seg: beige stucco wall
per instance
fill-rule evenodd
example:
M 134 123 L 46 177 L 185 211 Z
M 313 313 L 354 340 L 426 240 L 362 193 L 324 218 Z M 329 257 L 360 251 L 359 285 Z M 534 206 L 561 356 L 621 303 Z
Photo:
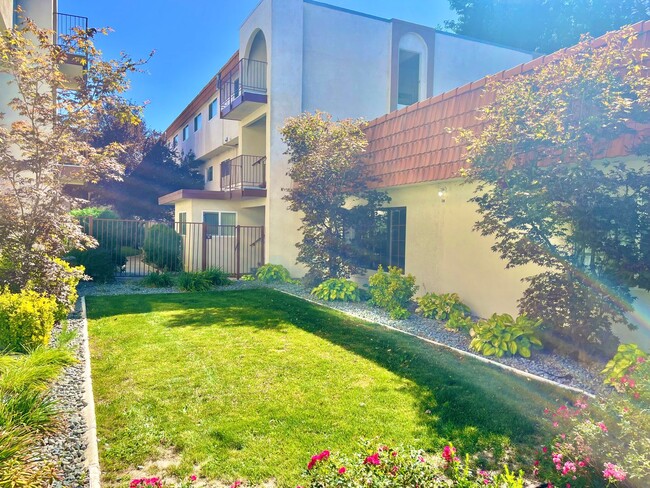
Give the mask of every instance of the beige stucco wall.
M 405 264 L 406 272 L 414 275 L 420 287 L 419 294 L 430 292 L 442 293 L 449 292 L 458 293 L 476 315 L 486 317 L 495 312 L 517 314 L 517 302 L 527 286 L 521 279 L 541 271 L 536 265 L 506 269 L 506 262 L 491 250 L 492 238 L 482 236 L 471 229 L 478 218 L 475 204 L 467 202 L 473 195 L 473 187 L 458 180 L 436 183 L 392 188 L 388 192 L 392 199 L 390 207 L 407 207 Z M 640 329 L 631 331 L 624 326 L 613 328 L 616 335 L 624 342 L 635 342 L 650 352 L 650 293 L 643 290 L 632 290 L 637 299 L 634 304 L 635 310 L 628 316 Z M 443 189 L 444 197 L 438 196 Z
M 472 226 L 476 220 L 475 205 L 468 202 L 472 195 L 472 187 L 457 180 L 440 183 L 394 188 L 387 191 L 391 198 L 390 207 L 406 207 L 406 238 L 405 261 L 406 272 L 415 275 L 420 286 L 419 293 L 434 292 L 438 293 L 457 292 L 478 316 L 488 316 L 495 312 L 516 313 L 516 302 L 525 288 L 520 280 L 529 274 L 534 268 L 505 269 L 506 263 L 490 250 L 492 240 L 472 231 Z M 443 189 L 444 197 L 438 196 Z
M 13 0 L 0 0 L 0 31 L 13 27 Z

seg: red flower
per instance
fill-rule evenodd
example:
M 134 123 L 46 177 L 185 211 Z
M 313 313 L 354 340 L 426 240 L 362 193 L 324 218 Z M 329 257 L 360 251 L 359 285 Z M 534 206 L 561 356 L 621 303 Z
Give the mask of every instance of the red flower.
M 364 461 L 364 464 L 376 465 L 380 465 L 381 464 L 381 460 L 379 458 L 379 453 L 375 453 L 370 456 L 366 457 Z
M 237 487 L 241 486 L 242 482 L 238 480 L 236 480 L 231 486 L 230 488 L 239 488 Z
M 344 474 L 346 471 L 346 469 L 343 465 L 340 469 L 339 467 L 338 473 L 340 474 Z
M 442 455 L 443 459 L 448 463 L 452 462 L 452 461 L 456 459 L 454 457 L 456 453 L 456 449 L 453 447 L 448 445 L 444 447 Z
M 190 480 L 193 482 L 195 482 L 197 480 L 197 476 L 193 474 L 193 475 L 190 476 Z

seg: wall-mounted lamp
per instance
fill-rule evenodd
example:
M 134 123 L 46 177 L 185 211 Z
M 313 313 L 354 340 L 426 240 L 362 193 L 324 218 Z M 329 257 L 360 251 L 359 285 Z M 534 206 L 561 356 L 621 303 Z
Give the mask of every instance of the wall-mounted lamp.
M 446 200 L 447 194 L 447 187 L 440 187 L 438 191 L 438 196 L 443 204 Z

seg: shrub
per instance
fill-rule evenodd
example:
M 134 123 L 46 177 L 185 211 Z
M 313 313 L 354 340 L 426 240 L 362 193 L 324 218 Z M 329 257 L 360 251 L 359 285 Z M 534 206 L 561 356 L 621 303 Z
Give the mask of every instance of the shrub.
M 470 311 L 468 306 L 461 302 L 460 297 L 455 293 L 440 294 L 428 293 L 423 296 L 416 299 L 419 307 L 415 310 L 426 318 L 434 318 L 438 320 L 448 320 L 451 314 L 455 312 L 464 315 L 469 315 Z
M 68 259 L 73 260 L 74 263 L 84 267 L 85 273 L 98 283 L 105 283 L 114 281 L 116 273 L 120 267 L 126 265 L 126 258 L 118 254 L 115 254 L 110 250 L 103 248 L 95 248 L 84 250 L 73 250 L 68 255 Z
M 472 349 L 484 355 L 501 357 L 505 354 L 513 355 L 518 354 L 526 358 L 530 357 L 532 348 L 542 348 L 542 343 L 537 335 L 537 331 L 542 321 L 530 319 L 523 314 L 515 319 L 509 314 L 498 314 L 494 313 L 489 319 L 480 321 L 474 325 L 470 332 L 473 338 L 470 344 Z
M 208 280 L 212 285 L 217 286 L 222 286 L 231 284 L 228 274 L 220 268 L 211 268 L 201 272 Z
M 385 446 L 375 447 L 365 443 L 353 457 L 337 456 L 326 450 L 312 456 L 307 465 L 307 471 L 309 478 L 308 487 L 313 488 L 345 487 L 354 488 L 362 487 L 407 488 L 420 486 L 429 488 L 456 486 L 480 488 L 485 486 L 518 488 L 524 486 L 523 473 L 513 474 L 506 467 L 503 473 L 493 473 L 485 471 L 475 466 L 467 456 L 464 463 L 460 461 L 455 448 L 451 444 L 444 447 L 440 454 L 428 457 L 423 451 L 410 448 L 402 448 L 396 449 Z
M 58 305 L 55 298 L 43 295 L 31 290 L 23 290 L 18 293 L 11 293 L 6 287 L 0 294 L 0 349 L 9 349 L 15 351 L 25 351 L 40 345 L 44 345 L 48 343 L 52 328 L 55 322 Z
M 452 311 L 447 322 L 446 321 L 445 327 L 452 330 L 461 330 L 467 332 L 471 330 L 474 325 L 474 322 L 470 316 L 466 315 L 462 312 L 456 311 Z
M 580 399 L 573 405 L 562 405 L 558 408 L 544 409 L 549 435 L 535 466 L 539 480 L 557 486 L 565 486 L 568 482 L 573 487 L 610 487 L 620 483 L 626 486 L 650 486 L 650 426 L 647 413 L 650 407 L 650 364 L 643 357 L 621 384 L 624 388 L 590 403 L 587 399 Z
M 197 292 L 209 290 L 211 288 L 212 284 L 208 276 L 201 272 L 183 272 L 178 275 L 178 286 L 181 290 L 188 291 Z
M 310 269 L 301 279 L 302 285 L 307 289 L 313 289 L 322 283 L 325 279 L 323 273 L 315 269 Z
M 182 236 L 172 228 L 164 224 L 156 224 L 147 229 L 143 245 L 145 261 L 162 271 L 180 271 L 182 268 Z
M 121 246 L 120 251 L 120 255 L 125 258 L 138 255 L 142 252 L 141 251 L 130 246 Z
M 74 267 L 64 260 L 59 258 L 55 258 L 43 266 L 45 280 L 36 278 L 31 282 L 31 288 L 40 293 L 54 298 L 57 302 L 57 310 L 55 314 L 55 320 L 60 321 L 66 318 L 69 312 L 73 310 L 78 297 L 77 286 L 83 276 L 85 271 L 83 267 Z
M 358 285 L 352 281 L 340 278 L 333 278 L 325 281 L 316 287 L 311 292 L 311 294 L 326 301 L 332 301 L 336 300 L 348 302 L 356 302 L 360 301 L 359 290 Z
M 113 210 L 107 207 L 88 207 L 84 208 L 71 210 L 70 214 L 78 218 L 91 217 L 95 218 L 108 219 L 119 219 L 120 217 L 118 213 Z
M 380 265 L 376 274 L 372 275 L 369 279 L 369 290 L 372 304 L 391 312 L 397 309 L 404 309 L 394 312 L 396 318 L 406 318 L 409 316 L 407 308 L 413 295 L 414 295 L 418 288 L 415 284 L 415 278 L 411 275 L 403 275 L 401 269 L 397 267 L 389 266 L 388 272 L 384 272 L 382 266 Z
M 647 359 L 647 354 L 643 351 L 635 344 L 620 344 L 617 352 L 611 360 L 606 365 L 601 373 L 605 375 L 605 383 L 617 386 L 623 376 L 624 377 L 630 368 L 638 364 L 639 358 Z
M 291 279 L 289 271 L 282 265 L 271 264 L 269 263 L 262 266 L 257 270 L 256 275 L 256 279 L 265 283 L 280 282 L 290 283 L 294 281 Z
M 242 281 L 255 281 L 256 279 L 254 275 L 248 274 L 244 274 L 246 275 L 242 275 L 240 279 Z
M 173 277 L 170 273 L 164 272 L 155 272 L 147 275 L 140 281 L 143 286 L 154 288 L 166 288 L 174 286 L 175 283 Z

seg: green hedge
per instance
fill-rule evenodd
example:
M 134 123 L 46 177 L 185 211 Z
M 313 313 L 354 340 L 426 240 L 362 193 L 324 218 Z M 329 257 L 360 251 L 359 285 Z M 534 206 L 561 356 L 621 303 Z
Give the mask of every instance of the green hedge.
M 164 224 L 156 224 L 147 229 L 144 241 L 143 247 L 145 255 L 145 262 L 154 266 L 162 271 L 178 271 L 182 270 L 182 237 L 172 228 Z

